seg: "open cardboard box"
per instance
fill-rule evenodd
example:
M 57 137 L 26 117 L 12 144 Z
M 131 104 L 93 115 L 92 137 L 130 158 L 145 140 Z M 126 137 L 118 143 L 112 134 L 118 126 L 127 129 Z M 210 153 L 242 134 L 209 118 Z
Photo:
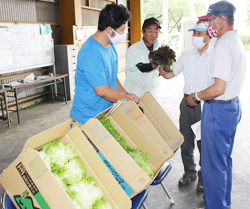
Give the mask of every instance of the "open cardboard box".
M 174 155 L 174 153 L 182 144 L 184 140 L 182 135 L 158 103 L 150 93 L 147 93 L 141 97 L 141 102 L 138 104 L 144 109 L 144 114 L 134 102 L 123 100 L 119 101 L 111 107 L 101 113 L 94 118 L 92 118 L 80 128 L 89 139 L 104 162 L 110 169 L 114 176 L 118 176 L 117 180 L 124 189 L 130 198 L 139 193 L 152 183 L 152 181 L 145 173 L 132 159 L 108 132 L 98 120 L 105 116 L 112 121 L 111 122 L 114 127 L 126 141 L 129 146 L 133 148 L 140 146 L 143 152 L 146 152 L 155 174 L 154 178 L 156 177 L 163 163 Z
M 125 112 L 120 108 L 119 103 L 115 104 L 115 105 L 101 113 L 94 118 L 89 119 L 81 128 L 81 129 L 87 136 L 106 165 L 130 198 L 134 197 L 136 195 L 145 189 L 151 184 L 153 180 L 157 175 L 165 161 L 165 159 L 162 154 L 156 147 L 134 123 L 127 117 Z M 112 121 L 111 122 L 114 127 L 126 141 L 126 142 L 130 147 L 135 148 L 140 147 L 142 151 L 146 153 L 150 162 L 151 162 L 151 166 L 154 171 L 154 178 L 152 179 L 143 171 L 112 136 L 104 127 L 98 120 L 105 116 Z
M 152 95 L 152 94 L 148 92 L 146 93 L 140 97 L 140 101 L 138 105 L 138 106 L 142 108 L 145 115 L 150 122 L 155 128 L 160 135 L 165 141 L 174 153 L 181 146 L 184 141 L 184 137 L 183 136 L 172 121 L 168 116 L 160 105 Z
M 127 209 L 131 208 L 131 201 L 127 195 L 117 182 L 80 130 L 76 127 L 72 129 L 67 133 L 71 120 L 65 122 L 31 138 L 26 143 L 22 152 L 10 166 L 5 170 L 3 172 L 0 177 L 0 182 L 7 193 L 17 208 L 19 208 L 19 204 L 26 204 L 27 208 L 40 208 L 47 209 L 51 208 L 56 209 L 69 208 L 71 209 L 76 208 L 67 194 L 53 175 L 40 157 L 37 150 L 49 142 L 56 140 L 59 140 L 64 143 L 69 143 L 73 144 L 78 155 L 83 162 L 86 168 L 88 176 L 93 176 L 96 181 L 98 186 L 102 189 L 103 195 L 107 200 L 111 204 L 112 208 L 121 209 Z M 21 198 L 21 194 L 27 190 L 29 193 L 26 198 Z

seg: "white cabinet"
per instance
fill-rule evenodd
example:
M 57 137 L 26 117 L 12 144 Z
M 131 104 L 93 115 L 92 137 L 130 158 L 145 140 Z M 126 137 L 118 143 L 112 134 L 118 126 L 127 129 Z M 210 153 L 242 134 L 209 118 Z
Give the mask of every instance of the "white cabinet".
M 55 61 L 56 73 L 59 74 L 68 74 L 68 77 L 66 77 L 66 86 L 67 96 L 68 100 L 73 100 L 75 91 L 75 77 L 77 58 L 78 50 L 78 46 L 76 45 L 55 45 Z M 57 85 L 57 94 L 61 95 L 65 94 L 64 93 L 63 85 Z

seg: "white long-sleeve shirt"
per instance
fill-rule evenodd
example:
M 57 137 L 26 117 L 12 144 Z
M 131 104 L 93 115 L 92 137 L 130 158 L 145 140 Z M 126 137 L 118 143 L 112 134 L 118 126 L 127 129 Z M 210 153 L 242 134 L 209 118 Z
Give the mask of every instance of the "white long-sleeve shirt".
M 178 60 L 173 65 L 173 71 L 176 77 L 182 72 L 183 72 L 185 82 L 183 90 L 185 94 L 190 94 L 204 89 L 204 83 L 208 74 L 208 73 L 210 66 L 212 52 L 213 48 L 209 46 L 207 50 L 201 55 L 199 54 L 197 49 L 193 48 L 182 53 Z
M 148 63 L 150 62 L 148 56 L 150 51 L 148 49 L 145 44 L 143 40 L 143 38 L 140 38 L 142 39 L 138 42 L 129 47 L 126 54 L 126 65 L 125 70 L 126 78 L 125 82 L 124 87 L 129 93 L 133 93 L 137 95 L 139 97 L 143 95 L 144 93 L 149 92 L 154 96 L 155 96 L 155 88 L 157 84 L 157 78 L 159 74 L 158 69 L 158 68 L 155 69 L 150 72 L 147 72 L 143 73 L 138 69 L 136 65 L 141 62 L 142 63 Z M 159 48 L 159 44 L 157 41 L 153 46 L 153 50 L 155 50 Z

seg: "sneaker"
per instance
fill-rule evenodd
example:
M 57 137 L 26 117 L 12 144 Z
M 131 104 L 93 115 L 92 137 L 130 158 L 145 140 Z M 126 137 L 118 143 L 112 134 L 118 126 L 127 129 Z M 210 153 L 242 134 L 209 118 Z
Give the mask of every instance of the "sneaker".
M 184 173 L 182 178 L 180 178 L 178 184 L 179 182 L 179 186 L 185 186 L 189 184 L 191 184 L 189 183 L 197 178 L 196 173 L 195 175 L 191 175 Z

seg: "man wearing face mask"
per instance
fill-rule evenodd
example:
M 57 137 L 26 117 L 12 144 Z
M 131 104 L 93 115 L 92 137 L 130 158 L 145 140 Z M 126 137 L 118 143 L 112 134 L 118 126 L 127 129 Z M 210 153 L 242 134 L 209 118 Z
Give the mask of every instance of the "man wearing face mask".
M 129 47 L 126 54 L 126 68 L 125 70 L 126 78 L 124 86 L 127 91 L 132 91 L 139 97 L 143 95 L 144 93 L 149 92 L 155 97 L 155 89 L 157 82 L 157 78 L 159 74 L 157 69 L 157 65 L 150 62 L 148 56 L 151 50 L 157 50 L 159 47 L 158 38 L 159 32 L 161 27 L 158 20 L 152 17 L 145 20 L 142 27 L 142 33 L 143 35 L 140 41 L 136 43 Z
M 130 13 L 123 5 L 109 4 L 100 12 L 97 32 L 87 39 L 79 51 L 77 59 L 77 67 L 75 77 L 75 94 L 72 107 L 70 113 L 70 115 L 73 120 L 73 126 L 76 125 L 81 126 L 90 119 L 111 106 L 119 100 L 124 98 L 129 100 L 133 100 L 137 103 L 139 102 L 139 98 L 135 95 L 127 92 L 123 87 L 117 78 L 118 68 L 118 57 L 114 45 L 117 44 L 126 37 L 125 31 L 127 23 L 131 17 Z
M 232 158 L 231 156 L 233 148 L 236 129 L 241 117 L 241 109 L 240 102 L 238 97 L 241 91 L 246 71 L 246 60 L 244 46 L 237 33 L 233 28 L 234 22 L 234 14 L 236 9 L 234 5 L 227 1 L 220 1 L 209 6 L 207 15 L 198 18 L 209 23 L 208 32 L 213 36 L 218 38 L 212 54 L 211 65 L 207 79 L 208 86 L 202 91 L 194 91 L 187 99 L 188 105 L 195 106 L 199 101 L 204 100 L 204 104 L 203 109 L 201 125 L 201 163 L 206 205 L 205 209 L 224 209 L 231 208 L 232 171 Z M 241 208 L 239 204 L 236 208 Z
M 184 137 L 184 142 L 181 148 L 181 154 L 184 167 L 184 175 L 180 178 L 179 182 L 179 186 L 185 186 L 197 178 L 196 164 L 195 164 L 194 160 L 195 136 L 191 128 L 191 124 L 192 125 L 200 120 L 201 114 L 201 105 L 199 102 L 196 107 L 191 107 L 187 105 L 186 101 L 186 97 L 195 91 L 201 91 L 202 89 L 203 83 L 207 74 L 210 64 L 212 49 L 209 45 L 211 38 L 207 32 L 207 25 L 199 21 L 195 27 L 187 31 L 193 31 L 192 42 L 194 48 L 193 48 L 182 53 L 178 60 L 173 65 L 173 72 L 165 72 L 161 66 L 159 69 L 160 75 L 167 79 L 170 79 L 179 75 L 183 72 L 185 83 L 183 91 L 184 91 L 184 96 L 180 104 L 180 116 L 179 120 L 180 124 L 180 131 Z M 199 169 L 198 176 L 197 191 L 203 191 L 203 186 L 202 181 L 201 172 Z M 201 142 L 197 140 L 197 144 L 200 152 L 200 146 Z

